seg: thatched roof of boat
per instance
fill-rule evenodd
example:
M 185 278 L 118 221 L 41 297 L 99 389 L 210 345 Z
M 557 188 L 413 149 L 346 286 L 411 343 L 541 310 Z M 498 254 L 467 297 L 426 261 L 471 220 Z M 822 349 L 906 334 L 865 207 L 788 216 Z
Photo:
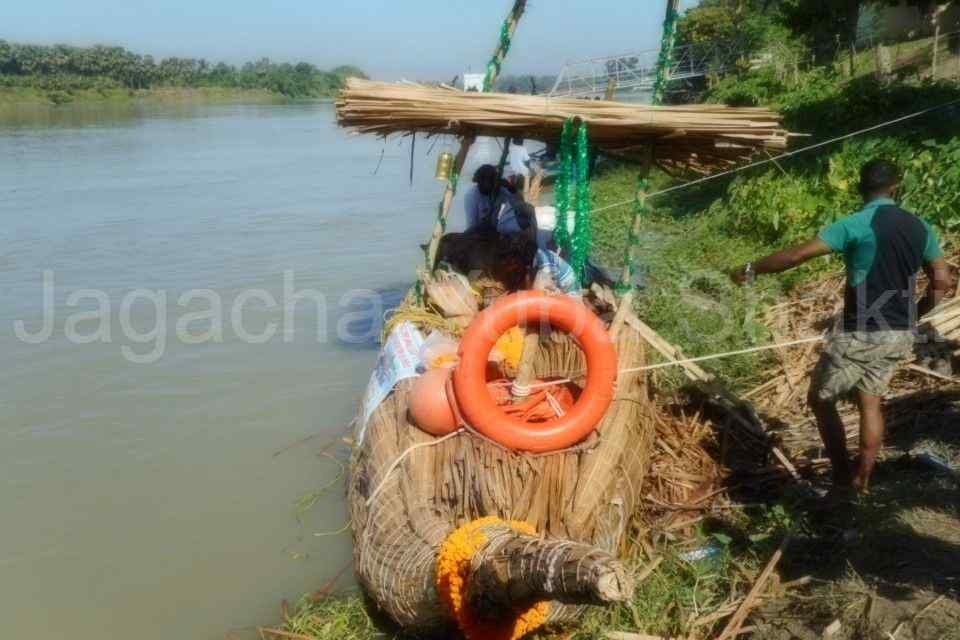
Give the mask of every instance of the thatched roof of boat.
M 387 83 L 350 78 L 336 101 L 337 120 L 340 125 L 359 132 L 383 135 L 417 132 L 430 134 L 479 135 L 502 137 L 514 135 L 554 143 L 558 142 L 564 121 L 575 116 L 588 124 L 591 142 L 603 151 L 628 152 L 652 146 L 654 160 L 662 164 L 702 171 L 717 169 L 747 160 L 757 151 L 780 151 L 785 148 L 789 134 L 782 126 L 779 114 L 766 108 L 743 108 L 709 104 L 695 105 L 655 106 L 605 101 L 510 94 L 466 92 L 446 86 L 435 87 L 411 83 Z

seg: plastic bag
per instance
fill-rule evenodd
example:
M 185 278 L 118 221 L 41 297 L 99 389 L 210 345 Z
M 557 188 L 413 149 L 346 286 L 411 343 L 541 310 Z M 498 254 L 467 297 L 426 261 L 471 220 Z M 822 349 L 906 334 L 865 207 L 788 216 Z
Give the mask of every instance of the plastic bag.
M 433 331 L 424 342 L 419 351 L 420 361 L 426 369 L 452 368 L 458 363 L 458 342 L 438 331 Z

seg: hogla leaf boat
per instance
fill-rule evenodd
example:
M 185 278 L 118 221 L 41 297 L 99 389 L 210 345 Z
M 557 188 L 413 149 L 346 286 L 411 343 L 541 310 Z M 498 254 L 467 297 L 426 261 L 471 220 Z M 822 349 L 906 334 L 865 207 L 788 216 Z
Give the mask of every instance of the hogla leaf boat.
M 596 281 L 587 290 L 532 291 L 528 273 L 514 279 L 504 264 L 530 265 L 531 240 L 499 235 L 444 237 L 446 220 L 471 141 L 478 135 L 525 136 L 560 146 L 562 170 L 555 190 L 558 212 L 557 241 L 582 284 L 589 280 L 589 193 L 587 144 L 612 151 L 643 148 L 648 162 L 679 165 L 704 171 L 741 161 L 760 149 L 782 149 L 787 135 L 771 111 L 714 107 L 661 107 L 464 92 L 450 88 L 351 80 L 336 103 L 338 121 L 345 127 L 385 136 L 396 133 L 455 134 L 462 145 L 451 167 L 438 218 L 416 286 L 386 325 L 384 345 L 359 416 L 347 487 L 356 574 L 369 597 L 400 626 L 420 632 L 461 632 L 468 638 L 518 638 L 545 624 L 576 619 L 587 606 L 623 602 L 633 595 L 634 540 L 644 537 L 638 528 L 679 512 L 662 508 L 707 497 L 719 473 L 699 443 L 707 429 L 659 409 L 652 398 L 644 370 L 646 341 L 664 351 L 654 332 L 632 313 L 631 267 L 643 198 L 639 198 L 624 278 L 618 290 Z M 525 6 L 518 0 L 505 23 L 484 84 L 491 87 Z M 568 208 L 575 212 L 572 230 L 566 219 Z

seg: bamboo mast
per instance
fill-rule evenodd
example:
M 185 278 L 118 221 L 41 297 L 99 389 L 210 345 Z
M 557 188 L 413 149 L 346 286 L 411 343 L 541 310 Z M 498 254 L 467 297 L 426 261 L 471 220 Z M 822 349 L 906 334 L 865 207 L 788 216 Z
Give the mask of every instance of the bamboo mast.
M 452 179 L 447 182 L 439 209 L 439 214 L 432 233 L 427 250 L 426 265 L 428 271 L 432 271 L 435 265 L 436 255 L 440 240 L 445 230 L 450 209 L 456 192 L 458 180 L 463 169 L 468 152 L 475 139 L 473 135 L 466 135 L 461 138 L 460 147 L 455 159 Z M 526 0 L 515 0 L 513 7 L 502 27 L 498 44 L 490 61 L 487 66 L 484 82 L 484 91 L 490 91 L 499 74 L 504 60 L 510 48 L 511 41 L 520 20 L 526 8 Z
M 636 289 L 633 285 L 634 266 L 636 261 L 639 244 L 639 237 L 642 230 L 643 214 L 646 204 L 647 192 L 646 194 L 647 179 L 653 164 L 653 145 L 651 144 L 647 149 L 638 180 L 637 201 L 635 205 L 633 218 L 626 251 L 625 263 L 620 283 L 619 289 L 624 291 L 621 301 L 610 327 L 610 333 L 614 340 L 632 312 Z
M 642 216 L 646 202 L 646 181 L 653 164 L 653 143 L 647 149 L 647 154 L 640 173 L 636 204 L 626 251 L 626 259 L 620 283 L 620 289 L 625 291 L 611 327 L 611 335 L 615 337 L 625 322 L 627 315 L 632 309 L 635 293 L 635 288 L 632 283 L 639 242 L 639 235 L 642 229 Z M 676 27 L 679 5 L 679 0 L 667 0 L 660 55 L 659 56 L 656 82 L 652 99 L 652 104 L 656 105 L 662 102 L 674 48 Z
M 941 18 L 948 8 L 951 3 L 948 2 L 944 3 L 937 3 L 934 5 L 933 20 L 934 29 L 932 67 L 931 73 L 933 81 L 937 80 L 939 55 L 939 43 L 941 32 Z
M 660 51 L 657 64 L 657 72 L 652 99 L 653 104 L 661 104 L 669 80 L 669 74 L 672 63 L 674 46 L 676 41 L 676 25 L 679 13 L 679 0 L 667 0 L 665 17 Z

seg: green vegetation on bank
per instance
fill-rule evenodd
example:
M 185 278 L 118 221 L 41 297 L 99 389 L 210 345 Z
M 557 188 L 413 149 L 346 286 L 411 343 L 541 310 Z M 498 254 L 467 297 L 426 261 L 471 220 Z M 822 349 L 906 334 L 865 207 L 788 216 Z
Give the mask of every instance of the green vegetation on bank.
M 650 200 L 641 262 L 647 276 L 646 289 L 640 300 L 642 316 L 669 340 L 681 346 L 688 355 L 699 356 L 741 349 L 770 341 L 761 323 L 764 307 L 786 294 L 796 283 L 842 266 L 837 259 L 823 259 L 778 277 L 763 277 L 749 290 L 734 286 L 725 275 L 732 268 L 785 246 L 811 238 L 819 229 L 859 208 L 858 172 L 865 159 L 883 157 L 895 161 L 904 171 L 902 198 L 904 206 L 924 217 L 948 239 L 960 228 L 960 110 L 946 110 L 763 166 Z M 813 134 L 796 140 L 794 147 L 805 146 L 935 105 L 960 99 L 960 87 L 945 82 L 886 86 L 870 78 L 845 83 L 840 77 L 824 82 L 825 73 L 815 69 L 805 74 L 795 88 L 780 87 L 760 98 L 757 83 L 767 92 L 770 85 L 761 83 L 764 71 L 745 77 L 742 86 L 723 83 L 716 93 L 738 91 L 738 100 L 749 93 L 752 104 L 770 104 L 781 109 L 791 131 Z M 597 251 L 605 265 L 619 266 L 633 210 L 630 206 L 602 211 L 594 221 Z M 603 171 L 592 185 L 597 208 L 631 199 L 636 190 L 636 168 L 626 165 Z M 704 365 L 737 389 L 754 386 L 769 360 L 767 355 L 747 355 L 713 361 Z M 655 172 L 651 191 L 683 182 Z
M 819 260 L 787 274 L 760 278 L 752 288 L 735 287 L 726 277 L 729 269 L 788 245 L 811 238 L 819 229 L 859 208 L 858 171 L 867 158 L 882 157 L 895 161 L 904 171 L 902 204 L 933 224 L 948 242 L 960 225 L 960 110 L 959 105 L 797 155 L 650 200 L 641 263 L 646 275 L 646 288 L 639 300 L 643 317 L 670 341 L 681 346 L 687 355 L 699 356 L 742 349 L 771 341 L 761 321 L 766 308 L 784 297 L 794 285 L 843 266 L 837 258 Z M 702 100 L 739 106 L 769 106 L 782 113 L 786 128 L 801 135 L 791 142 L 794 149 L 822 142 L 912 113 L 960 99 L 960 85 L 951 81 L 934 82 L 915 76 L 905 79 L 845 75 L 832 58 L 817 64 L 811 59 L 807 66 L 787 73 L 775 66 L 737 69 L 716 81 Z M 679 31 L 690 42 L 709 37 L 748 40 L 758 56 L 770 47 L 799 46 L 816 39 L 795 25 L 804 23 L 786 8 L 805 6 L 805 0 L 788 3 L 712 0 L 689 12 L 680 22 Z M 602 211 L 594 221 L 597 253 L 605 265 L 618 267 L 633 213 L 630 206 Z M 770 355 L 754 354 L 711 361 L 703 365 L 737 390 L 753 387 L 769 364 Z M 622 164 L 599 174 L 592 186 L 596 207 L 631 199 L 636 190 L 636 168 Z M 681 183 L 693 176 L 673 178 L 654 171 L 651 192 Z
M 65 45 L 48 46 L 11 43 L 0 39 L 0 101 L 12 102 L 18 97 L 30 103 L 40 96 L 56 104 L 86 98 L 101 99 L 129 97 L 143 97 L 156 90 L 183 89 L 195 90 L 193 95 L 229 95 L 267 93 L 286 98 L 303 98 L 332 96 L 340 89 L 347 77 L 365 75 L 354 66 L 341 66 L 329 71 L 321 70 L 309 63 L 275 63 L 266 58 L 236 66 L 221 62 L 215 64 L 203 59 L 170 57 L 156 61 L 152 56 L 136 54 L 121 47 L 108 46 L 76 47 Z

